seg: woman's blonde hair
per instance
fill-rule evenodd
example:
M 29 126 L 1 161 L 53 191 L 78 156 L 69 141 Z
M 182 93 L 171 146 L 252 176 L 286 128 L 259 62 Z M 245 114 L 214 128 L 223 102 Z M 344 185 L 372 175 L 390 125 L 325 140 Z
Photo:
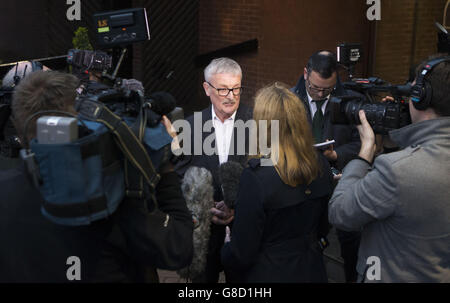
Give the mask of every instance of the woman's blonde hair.
M 278 82 L 274 83 L 259 90 L 255 97 L 255 101 L 253 117 L 257 125 L 259 134 L 260 121 L 265 120 L 268 126 L 267 134 L 268 138 L 267 147 L 270 143 L 271 158 L 279 175 L 283 182 L 291 186 L 296 186 L 300 184 L 309 184 L 317 177 L 319 170 L 317 155 L 313 146 L 314 141 L 304 105 L 296 95 L 289 90 L 285 84 Z M 271 136 L 272 120 L 278 120 L 279 125 L 278 144 L 272 144 L 275 140 Z M 259 149 L 257 157 L 263 156 Z

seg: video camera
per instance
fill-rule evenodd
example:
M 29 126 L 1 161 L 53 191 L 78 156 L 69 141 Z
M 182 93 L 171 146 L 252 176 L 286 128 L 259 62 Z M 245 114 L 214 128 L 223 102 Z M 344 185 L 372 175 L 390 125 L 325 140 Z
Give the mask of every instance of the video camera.
M 73 49 L 69 49 L 67 57 L 67 63 L 83 71 L 88 70 L 101 72 L 110 70 L 112 67 L 112 57 L 105 52 L 101 51 L 96 51 Z
M 75 105 L 76 115 L 62 112 L 42 111 L 33 115 L 47 115 L 38 120 L 36 138 L 27 143 L 21 154 L 34 181 L 35 186 L 40 190 L 45 203 L 41 208 L 43 215 L 54 223 L 73 226 L 85 225 L 108 216 L 113 213 L 124 199 L 140 200 L 150 212 L 158 206 L 155 193 L 162 169 L 172 160 L 171 147 L 172 138 L 160 122 L 162 115 L 168 115 L 176 106 L 175 100 L 169 93 L 159 92 L 144 96 L 142 83 L 133 79 L 128 80 L 115 78 L 126 51 L 125 44 L 146 40 L 149 36 L 145 9 L 131 9 L 93 15 L 97 25 L 97 37 L 103 46 L 121 46 L 123 51 L 112 75 L 105 74 L 112 66 L 112 60 L 104 51 L 70 50 L 67 61 L 74 66 L 81 69 L 102 71 L 102 76 L 114 81 L 113 88 L 91 79 L 83 89 L 79 90 Z M 62 118 L 54 115 L 66 114 L 71 118 Z M 84 135 L 78 137 L 78 127 Z M 82 213 L 74 209 L 83 209 Z M 68 208 L 67 201 L 72 202 Z
M 102 48 L 109 48 L 117 46 L 121 46 L 123 50 L 122 56 L 117 65 L 116 72 L 119 68 L 125 53 L 125 46 L 132 43 L 150 40 L 150 35 L 146 10 L 143 8 L 134 8 L 115 11 L 104 12 L 93 15 L 93 20 L 96 25 L 96 30 L 95 32 L 97 45 Z M 68 51 L 67 59 L 67 63 L 79 69 L 84 70 L 104 72 L 104 76 L 112 67 L 112 56 L 103 51 L 95 50 L 97 51 L 72 49 Z M 110 79 L 114 80 L 116 75 L 113 75 Z
M 336 96 L 330 98 L 332 112 L 331 113 L 331 122 L 337 124 L 360 124 L 359 111 L 363 109 L 368 121 L 375 133 L 382 134 L 387 134 L 389 131 L 403 127 L 411 123 L 408 105 L 404 98 L 410 96 L 411 84 L 401 85 L 391 85 L 378 78 L 373 77 L 366 79 L 353 79 L 353 81 L 343 83 L 344 88 L 348 90 L 352 90 L 364 95 L 367 99 L 357 96 Z M 374 99 L 375 95 L 380 92 L 390 92 L 394 98 L 394 101 L 378 102 Z
M 344 89 L 356 92 L 359 94 L 340 96 L 333 96 L 330 98 L 331 112 L 331 122 L 335 124 L 360 124 L 359 111 L 364 110 L 368 121 L 375 133 L 382 134 L 386 134 L 391 130 L 400 128 L 411 123 L 408 106 L 403 97 L 410 97 L 411 85 L 392 85 L 379 78 L 373 77 L 365 79 L 357 78 L 353 78 L 354 67 L 361 57 L 361 43 L 342 43 L 337 46 L 337 62 L 349 72 L 350 81 L 343 84 Z M 390 92 L 394 98 L 394 101 L 378 102 L 375 100 L 376 94 L 382 92 Z
M 140 82 L 133 79 L 127 80 L 116 77 L 126 51 L 127 44 L 149 40 L 150 36 L 146 10 L 142 7 L 122 10 L 105 12 L 94 14 L 95 34 L 97 45 L 102 48 L 121 47 L 122 53 L 111 75 L 107 73 L 112 69 L 112 57 L 103 51 L 75 50 L 69 50 L 67 62 L 78 69 L 103 72 L 101 77 L 113 81 L 114 85 L 110 87 L 99 83 L 92 83 L 88 84 L 78 98 L 78 104 L 84 99 L 94 100 L 103 103 L 112 111 L 122 117 L 136 117 L 142 109 L 146 112 L 148 126 L 153 127 L 159 123 L 162 115 L 167 115 L 170 120 L 183 119 L 184 115 L 182 108 L 176 108 L 176 101 L 169 93 L 161 92 L 152 93 L 148 98 L 143 95 L 144 88 Z

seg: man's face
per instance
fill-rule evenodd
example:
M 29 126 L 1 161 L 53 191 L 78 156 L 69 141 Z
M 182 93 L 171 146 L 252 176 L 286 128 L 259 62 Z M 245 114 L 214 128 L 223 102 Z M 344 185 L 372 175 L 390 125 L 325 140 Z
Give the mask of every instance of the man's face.
M 337 75 L 335 71 L 330 78 L 326 79 L 322 78 L 317 72 L 313 71 L 308 75 L 306 67 L 304 71 L 305 84 L 307 92 L 311 96 L 313 100 L 318 100 L 326 98 L 333 90 L 335 87 L 337 79 Z
M 224 74 L 215 74 L 210 78 L 209 83 L 205 81 L 203 85 L 206 95 L 209 96 L 214 109 L 217 116 L 222 120 L 226 119 L 232 116 L 237 109 L 239 105 L 240 95 L 235 95 L 233 91 L 229 91 L 227 95 L 223 96 L 219 95 L 218 89 L 236 89 L 241 87 L 241 76 L 237 75 L 222 73 Z M 227 91 L 223 90 L 226 94 Z

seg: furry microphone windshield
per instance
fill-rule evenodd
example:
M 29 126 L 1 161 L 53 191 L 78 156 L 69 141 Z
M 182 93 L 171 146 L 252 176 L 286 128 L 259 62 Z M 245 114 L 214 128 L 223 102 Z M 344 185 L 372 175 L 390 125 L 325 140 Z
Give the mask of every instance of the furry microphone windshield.
M 176 272 L 183 278 L 192 280 L 201 274 L 205 269 L 210 233 L 210 223 L 211 217 L 210 210 L 214 205 L 214 201 L 213 197 L 214 191 L 212 183 L 213 179 L 211 174 L 207 169 L 198 167 L 190 167 L 186 172 L 183 179 L 181 187 L 188 208 L 192 213 L 194 224 L 193 240 L 194 250 L 193 259 L 191 265 Z

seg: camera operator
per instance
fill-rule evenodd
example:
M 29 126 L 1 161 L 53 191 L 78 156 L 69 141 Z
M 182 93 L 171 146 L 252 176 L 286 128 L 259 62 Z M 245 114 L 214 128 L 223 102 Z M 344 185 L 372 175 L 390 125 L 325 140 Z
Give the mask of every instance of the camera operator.
M 156 188 L 156 197 L 160 209 L 149 213 L 143 201 L 125 199 L 114 213 L 107 218 L 82 226 L 65 226 L 52 223 L 42 215 L 40 207 L 44 202 L 39 191 L 33 186 L 23 162 L 19 168 L 0 172 L 0 194 L 2 198 L 0 204 L 0 240 L 5 244 L 0 251 L 0 282 L 69 282 L 70 257 L 78 258 L 80 276 L 74 281 L 87 282 L 158 282 L 155 268 L 176 269 L 184 267 L 190 263 L 192 256 L 192 219 L 181 192 L 179 180 L 172 168 L 167 165 L 159 171 L 161 178 Z M 45 72 L 39 71 L 30 75 L 17 86 L 14 94 L 12 106 L 14 124 L 23 143 L 36 136 L 36 118 L 30 121 L 27 133 L 23 133 L 25 121 L 33 114 L 45 110 L 56 110 L 75 113 L 74 104 L 78 82 L 75 76 L 53 71 Z
M 412 124 L 390 132 L 390 138 L 400 146 L 402 150 L 378 156 L 373 163 L 375 147 L 375 135 L 363 111 L 359 112 L 361 123 L 358 127 L 362 144 L 358 157 L 347 165 L 329 203 L 329 222 L 339 228 L 351 231 L 358 231 L 362 229 L 362 235 L 357 267 L 359 281 L 378 282 L 450 282 L 450 206 L 448 202 L 450 194 L 450 183 L 448 176 L 450 165 L 450 57 L 435 56 L 424 62 L 418 67 L 409 104 Z
M 337 72 L 337 62 L 334 54 L 328 51 L 318 51 L 309 58 L 307 65 L 304 69 L 304 74 L 300 78 L 296 86 L 291 89 L 300 99 L 303 103 L 307 111 L 307 115 L 314 134 L 315 142 L 318 143 L 328 140 L 335 140 L 335 144 L 326 149 L 323 153 L 333 167 L 342 170 L 347 163 L 356 157 L 360 146 L 360 142 L 356 128 L 351 125 L 345 125 L 333 124 L 331 120 L 331 105 L 329 101 L 331 96 L 339 96 L 352 94 L 357 94 L 356 92 L 345 90 L 341 84 Z M 348 232 L 337 230 L 338 237 L 341 248 L 341 255 L 344 260 L 344 267 L 347 282 L 356 282 L 356 273 L 355 269 L 360 236 L 360 232 Z

